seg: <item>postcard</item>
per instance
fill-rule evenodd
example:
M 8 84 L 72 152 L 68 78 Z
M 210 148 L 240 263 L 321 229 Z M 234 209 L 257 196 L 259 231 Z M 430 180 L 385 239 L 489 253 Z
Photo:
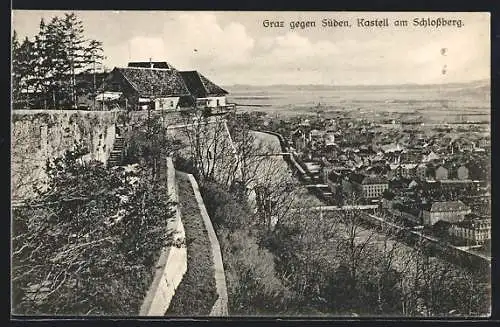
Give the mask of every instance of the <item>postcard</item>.
M 11 189 L 12 219 L 11 248 L 12 316 L 198 318 L 202 317 L 341 318 L 371 317 L 436 318 L 488 317 L 491 313 L 491 189 L 490 14 L 485 12 L 454 12 L 76 11 L 13 10 L 12 32 Z

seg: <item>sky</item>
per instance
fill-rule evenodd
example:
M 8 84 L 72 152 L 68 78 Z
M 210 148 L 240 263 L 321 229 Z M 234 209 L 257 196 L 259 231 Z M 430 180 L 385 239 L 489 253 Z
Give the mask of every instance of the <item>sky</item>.
M 488 13 L 480 13 L 356 12 L 270 12 L 182 11 L 74 11 L 84 24 L 86 37 L 103 42 L 106 68 L 123 67 L 130 61 L 166 61 L 179 70 L 197 70 L 220 85 L 246 84 L 251 85 L 296 84 L 358 85 L 459 83 L 490 78 L 490 17 Z M 64 16 L 64 11 L 13 10 L 12 15 L 12 27 L 21 38 L 33 38 L 38 31 L 40 19 L 50 20 L 53 16 Z M 412 25 L 415 19 L 440 18 L 461 20 L 463 26 L 422 27 Z M 388 18 L 389 27 L 357 27 L 357 19 L 370 20 Z M 321 27 L 324 18 L 350 22 L 350 27 Z M 315 21 L 316 27 L 290 29 L 290 21 Z M 284 27 L 265 27 L 264 20 L 276 22 L 283 21 Z M 408 20 L 408 27 L 393 26 L 396 20 Z

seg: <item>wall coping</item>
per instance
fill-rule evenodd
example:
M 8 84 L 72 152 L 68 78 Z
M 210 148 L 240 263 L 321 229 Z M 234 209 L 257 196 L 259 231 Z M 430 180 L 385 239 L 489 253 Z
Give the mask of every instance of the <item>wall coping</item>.
M 159 258 L 155 266 L 155 274 L 151 285 L 140 308 L 139 316 L 162 316 L 168 308 L 178 286 L 187 270 L 187 250 L 185 246 L 178 248 L 174 246 L 165 246 L 162 250 Z M 178 195 L 175 177 L 175 169 L 173 164 L 172 157 L 167 157 L 167 191 L 171 200 L 174 204 L 175 213 L 174 218 L 169 220 L 167 224 L 167 231 L 174 231 L 174 240 L 183 240 L 185 237 L 185 231 L 181 219 L 180 210 L 178 204 Z M 179 269 L 173 275 L 167 271 L 170 263 L 171 265 L 179 264 L 175 259 L 180 256 L 181 260 Z

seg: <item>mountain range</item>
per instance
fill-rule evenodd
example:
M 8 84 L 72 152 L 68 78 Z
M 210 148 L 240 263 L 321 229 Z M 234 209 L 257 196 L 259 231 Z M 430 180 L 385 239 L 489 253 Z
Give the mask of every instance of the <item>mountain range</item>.
M 282 84 L 260 85 L 239 84 L 225 85 L 224 88 L 236 90 L 240 90 L 244 89 L 251 90 L 256 90 L 265 88 L 268 89 L 295 90 L 299 89 L 306 90 L 326 90 L 333 89 L 337 90 L 342 89 L 378 89 L 401 88 L 407 89 L 411 88 L 414 89 L 441 88 L 459 90 L 459 89 L 468 90 L 474 90 L 479 92 L 484 91 L 486 92 L 490 90 L 490 81 L 486 79 L 467 82 L 435 84 L 418 84 L 414 83 L 375 85 L 336 85 L 314 84 Z

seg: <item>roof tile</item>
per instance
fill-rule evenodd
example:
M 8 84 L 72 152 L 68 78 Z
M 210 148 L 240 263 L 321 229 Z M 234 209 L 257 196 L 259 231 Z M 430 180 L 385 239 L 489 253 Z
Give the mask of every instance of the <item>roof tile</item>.
M 129 67 L 125 68 L 115 68 L 118 72 L 122 74 L 125 78 L 139 94 L 142 97 L 149 97 L 154 96 L 158 97 L 179 96 L 189 95 L 189 91 L 183 81 L 183 80 L 177 70 L 173 69 L 161 69 L 139 68 L 134 68 Z

